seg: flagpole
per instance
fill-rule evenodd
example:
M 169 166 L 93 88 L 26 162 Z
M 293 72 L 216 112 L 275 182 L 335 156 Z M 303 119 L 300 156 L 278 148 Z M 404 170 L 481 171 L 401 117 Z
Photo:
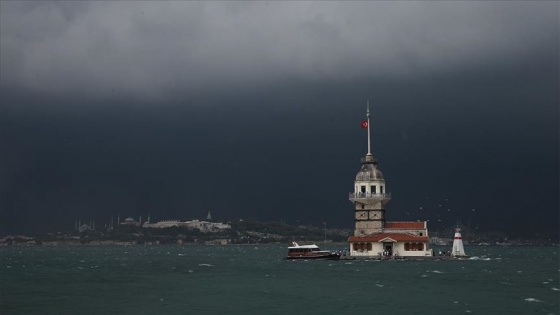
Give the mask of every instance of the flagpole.
M 369 103 L 369 99 L 367 102 L 367 115 L 366 113 L 367 121 L 367 127 L 368 145 L 368 151 L 367 155 L 369 156 L 373 155 L 371 153 L 371 148 L 370 131 L 370 116 Z

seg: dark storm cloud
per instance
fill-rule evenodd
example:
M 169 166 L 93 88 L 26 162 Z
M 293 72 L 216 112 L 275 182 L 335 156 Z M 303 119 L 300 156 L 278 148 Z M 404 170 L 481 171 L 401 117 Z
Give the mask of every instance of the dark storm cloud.
M 113 215 L 152 215 L 152 219 L 203 218 L 210 209 L 217 219 L 244 217 L 306 223 L 328 222 L 329 226 L 352 227 L 352 205 L 346 200 L 366 147 L 365 135 L 359 124 L 364 115 L 365 99 L 372 100 L 373 149 L 393 196 L 387 212 L 389 221 L 428 219 L 433 230 L 454 225 L 458 219 L 484 229 L 507 229 L 517 231 L 558 231 L 558 129 L 559 41 L 558 2 L 99 2 L 0 2 L 0 233 L 71 228 L 77 217 L 105 222 Z
M 103 94 L 116 91 L 130 95 L 157 96 L 170 89 L 191 91 L 217 84 L 246 86 L 287 79 L 352 79 L 370 76 L 382 77 L 419 76 L 513 63 L 535 62 L 554 45 L 558 3 L 554 2 L 199 2 L 59 2 L 10 2 L 2 1 L 1 26 L 2 83 L 50 91 L 83 91 L 92 94 Z

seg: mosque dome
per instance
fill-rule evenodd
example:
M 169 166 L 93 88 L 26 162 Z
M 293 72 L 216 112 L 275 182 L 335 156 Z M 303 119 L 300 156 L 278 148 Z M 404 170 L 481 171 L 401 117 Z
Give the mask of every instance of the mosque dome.
M 125 219 L 124 222 L 128 222 L 133 223 L 136 221 L 131 217 L 129 217 Z

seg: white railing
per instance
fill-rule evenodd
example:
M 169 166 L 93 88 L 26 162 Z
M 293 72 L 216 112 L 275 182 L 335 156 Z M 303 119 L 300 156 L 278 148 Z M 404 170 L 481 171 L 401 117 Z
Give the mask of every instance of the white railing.
M 391 197 L 391 193 L 364 193 L 361 192 L 357 193 L 349 193 L 349 199 L 363 199 L 367 198 L 378 199 L 390 199 Z

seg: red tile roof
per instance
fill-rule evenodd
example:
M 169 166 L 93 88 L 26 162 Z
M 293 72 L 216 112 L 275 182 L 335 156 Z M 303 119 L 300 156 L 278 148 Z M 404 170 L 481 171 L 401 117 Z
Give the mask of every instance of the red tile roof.
M 424 221 L 402 221 L 398 222 L 386 222 L 384 227 L 387 229 L 422 229 L 426 228 L 426 222 Z
M 378 233 L 374 234 L 365 236 L 350 236 L 348 240 L 350 242 L 375 242 L 386 241 L 391 242 L 391 240 L 398 242 L 406 242 L 404 241 L 413 242 L 428 242 L 428 236 L 419 236 L 413 235 L 406 233 Z

